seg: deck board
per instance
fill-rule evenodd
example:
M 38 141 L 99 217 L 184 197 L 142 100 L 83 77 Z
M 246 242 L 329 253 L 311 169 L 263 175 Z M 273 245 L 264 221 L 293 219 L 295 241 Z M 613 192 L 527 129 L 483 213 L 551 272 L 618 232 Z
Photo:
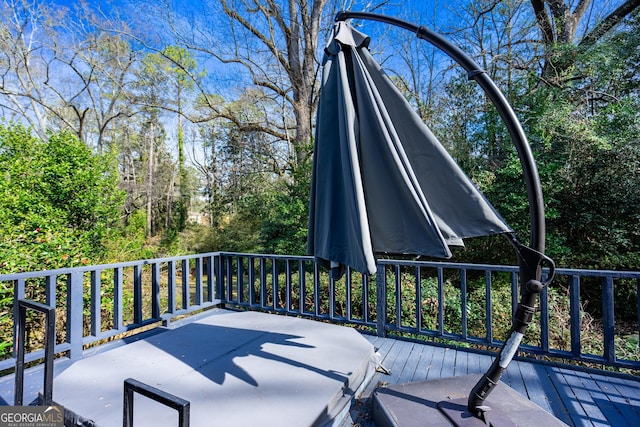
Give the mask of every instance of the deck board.
M 500 380 L 569 426 L 640 426 L 640 379 L 601 371 L 589 370 L 527 359 L 515 359 Z M 470 374 L 484 373 L 492 362 L 492 355 L 461 349 L 448 349 L 440 346 L 416 343 L 401 344 L 393 338 L 367 338 L 377 347 L 386 351 L 381 354 L 383 366 L 395 368 L 391 376 L 380 373 L 375 374 L 370 384 L 361 395 L 357 402 L 357 409 L 340 427 L 375 427 L 371 417 L 370 409 L 371 396 L 376 385 L 382 383 L 395 384 L 424 381 Z
M 423 346 L 423 350 L 421 354 L 421 357 L 416 368 L 414 376 L 413 381 L 422 381 L 426 379 L 431 366 L 432 366 L 434 354 L 435 354 L 435 347 L 431 346 Z

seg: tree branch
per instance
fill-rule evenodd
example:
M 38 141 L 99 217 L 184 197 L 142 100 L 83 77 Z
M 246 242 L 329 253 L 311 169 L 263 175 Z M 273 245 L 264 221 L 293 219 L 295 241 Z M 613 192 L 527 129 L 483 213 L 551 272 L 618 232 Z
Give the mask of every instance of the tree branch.
M 547 46 L 551 45 L 555 42 L 555 38 L 552 25 L 551 18 L 547 12 L 544 0 L 530 0 L 535 13 L 536 22 L 537 22 L 542 32 L 543 39 L 543 43 Z
M 578 43 L 578 48 L 587 49 L 592 46 L 612 28 L 623 20 L 627 16 L 635 10 L 640 4 L 640 0 L 627 0 L 599 23 Z

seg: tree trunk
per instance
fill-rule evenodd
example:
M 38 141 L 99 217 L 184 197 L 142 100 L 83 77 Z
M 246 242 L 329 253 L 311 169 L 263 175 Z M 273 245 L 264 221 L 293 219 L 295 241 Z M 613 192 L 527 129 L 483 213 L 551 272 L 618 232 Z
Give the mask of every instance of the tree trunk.
M 640 4 L 640 0 L 627 0 L 623 2 L 612 12 L 587 32 L 581 41 L 576 41 L 576 32 L 590 5 L 591 0 L 580 0 L 572 11 L 571 2 L 560 0 L 531 0 L 531 4 L 535 14 L 536 21 L 540 29 L 545 50 L 545 56 L 541 76 L 547 83 L 555 85 L 562 85 L 569 77 L 567 73 L 575 63 L 576 53 L 576 48 L 585 49 L 589 48 L 604 36 L 607 32 L 635 10 Z M 565 49 L 569 46 L 574 49 Z
M 154 141 L 155 137 L 154 133 L 154 124 L 152 123 L 148 131 L 148 144 L 149 148 L 148 161 L 147 193 L 147 201 L 146 205 L 147 215 L 147 238 L 151 237 L 153 234 L 153 223 L 152 219 L 153 213 L 153 203 L 152 205 L 153 198 L 154 164 Z

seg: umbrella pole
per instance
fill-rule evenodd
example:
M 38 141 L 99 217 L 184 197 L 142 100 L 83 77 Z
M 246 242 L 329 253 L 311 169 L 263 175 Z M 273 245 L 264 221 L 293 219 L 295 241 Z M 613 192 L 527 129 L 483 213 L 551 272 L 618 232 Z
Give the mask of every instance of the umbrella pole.
M 520 288 L 521 298 L 513 318 L 513 323 L 508 336 L 491 366 L 472 389 L 467 402 L 467 410 L 471 413 L 486 421 L 486 413 L 489 408 L 483 405 L 484 401 L 490 392 L 495 388 L 503 373 L 515 355 L 526 330 L 535 313 L 535 307 L 538 296 L 542 291 L 553 279 L 555 267 L 553 261 L 545 255 L 518 242 L 513 234 L 506 235 L 517 251 L 520 273 Z M 547 279 L 543 282 L 537 279 L 541 276 L 541 267 L 543 263 L 547 263 L 550 269 Z

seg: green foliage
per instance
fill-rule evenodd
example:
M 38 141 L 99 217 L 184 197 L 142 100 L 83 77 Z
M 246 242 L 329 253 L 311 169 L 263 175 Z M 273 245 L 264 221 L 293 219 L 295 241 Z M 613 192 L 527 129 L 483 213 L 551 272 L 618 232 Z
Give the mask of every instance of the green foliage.
M 155 254 L 157 248 L 150 246 L 146 238 L 146 229 L 147 221 L 146 212 L 139 210 L 134 212 L 129 216 L 127 224 L 122 232 L 118 230 L 112 230 L 105 242 L 105 246 L 106 260 L 116 262 L 124 260 L 132 260 L 152 258 Z
M 281 254 L 302 255 L 306 254 L 309 207 L 310 169 L 312 164 L 308 163 L 296 169 L 296 179 L 291 183 L 285 183 L 281 191 L 276 191 L 272 196 L 267 204 L 266 213 L 263 218 L 261 228 L 261 240 L 263 251 L 267 253 Z
M 29 130 L 19 125 L 0 125 L 0 168 L 3 172 L 3 178 L 0 182 L 0 225 L 4 231 L 0 246 L 0 272 L 28 271 L 85 264 L 92 260 L 98 259 L 105 254 L 105 240 L 113 228 L 118 226 L 124 195 L 118 188 L 118 178 L 114 165 L 114 158 L 110 153 L 94 155 L 88 147 L 69 132 L 62 132 L 50 135 L 48 143 L 33 136 Z

